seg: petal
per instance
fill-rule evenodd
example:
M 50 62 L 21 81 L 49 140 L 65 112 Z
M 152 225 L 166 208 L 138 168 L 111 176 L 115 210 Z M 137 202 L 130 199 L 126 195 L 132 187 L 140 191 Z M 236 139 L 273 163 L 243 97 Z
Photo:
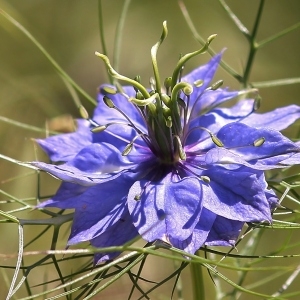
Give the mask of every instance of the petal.
M 128 207 L 134 223 L 139 232 L 146 240 L 151 241 L 158 239 L 168 241 L 172 239 L 185 240 L 190 236 L 199 220 L 202 206 L 201 201 L 202 196 L 201 185 L 197 177 L 193 177 L 185 178 L 179 181 L 174 180 L 174 175 L 169 174 L 158 182 L 141 181 L 134 184 L 130 190 L 128 197 Z M 139 201 L 134 200 L 135 195 L 142 195 Z
M 165 198 L 166 223 L 167 229 L 167 233 L 170 238 L 175 238 L 181 240 L 185 239 L 191 235 L 195 227 L 199 220 L 201 212 L 202 206 L 202 187 L 200 182 L 198 178 L 194 177 L 187 177 L 177 182 L 171 181 L 167 184 Z
M 189 132 L 185 143 L 190 151 L 196 151 L 200 149 L 206 149 L 211 148 L 214 144 L 211 139 L 207 132 L 198 128 L 201 127 L 205 128 L 215 134 L 224 126 L 229 123 L 235 122 L 240 120 L 249 115 L 253 110 L 253 100 L 244 100 L 239 102 L 234 106 L 230 108 L 217 108 L 211 111 L 192 120 L 189 125 Z
M 62 162 L 66 162 L 74 158 L 79 151 L 83 148 L 92 143 L 92 134 L 90 131 L 90 125 L 88 121 L 79 119 L 77 122 L 77 128 L 76 132 L 64 134 L 55 135 L 45 139 L 36 139 L 37 142 L 47 154 L 50 157 L 51 161 L 57 162 L 61 161 Z
M 67 182 L 62 182 L 58 190 L 54 196 L 50 199 L 41 203 L 36 207 L 38 208 L 49 207 L 55 207 L 63 209 L 70 209 L 76 207 L 76 202 L 81 200 L 79 196 L 85 192 L 89 187 Z
M 286 154 L 276 158 L 280 161 L 279 165 L 270 164 L 266 163 L 265 159 L 248 163 L 242 156 L 224 148 L 215 148 L 208 151 L 205 156 L 205 161 L 207 165 L 213 165 L 217 164 L 222 166 L 227 169 L 235 169 L 239 167 L 238 165 L 242 165 L 258 170 L 271 170 L 275 168 L 282 168 L 288 166 L 283 162 L 288 162 L 288 160 L 281 161 L 286 157 Z M 194 163 L 197 163 L 197 161 L 202 162 L 202 158 L 200 155 L 200 158 L 196 157 L 193 160 Z M 290 156 L 288 153 L 287 156 Z M 267 160 L 270 161 L 270 159 Z
M 204 245 L 213 246 L 234 246 L 237 239 L 241 231 L 244 224 L 244 222 L 237 221 L 233 220 L 230 220 L 220 216 L 217 216 L 208 236 L 207 240 Z
M 219 89 L 217 90 L 208 90 L 204 91 L 201 95 L 198 96 L 198 100 L 197 98 L 194 103 L 191 107 L 190 120 L 197 118 L 200 114 L 204 114 L 205 112 L 209 111 L 215 107 L 238 96 L 239 92 L 237 91 L 229 91 L 226 89 Z
M 129 189 L 133 182 L 119 176 L 119 178 L 113 181 L 91 187 L 87 191 L 80 195 L 71 199 L 72 203 L 74 204 L 75 212 L 72 228 L 68 244 L 75 244 L 84 241 L 91 240 L 104 232 L 111 226 L 123 218 L 121 217 L 125 210 L 127 211 L 126 204 L 126 200 Z
M 129 242 L 139 235 L 135 227 L 133 226 L 131 218 L 127 210 L 126 210 L 120 219 L 115 223 L 111 226 L 107 228 L 105 232 L 97 237 L 95 239 L 91 240 L 91 244 L 95 247 L 100 248 L 106 247 L 121 246 Z M 105 252 L 103 253 L 96 253 L 94 256 L 94 263 L 95 265 L 108 260 L 112 260 L 120 254 L 120 252 Z
M 101 144 L 92 144 L 82 149 L 76 156 L 76 157 L 67 163 L 62 165 L 52 165 L 41 162 L 32 162 L 31 164 L 47 172 L 64 181 L 80 184 L 86 186 L 90 186 L 107 181 L 120 176 L 128 163 L 127 159 L 122 156 L 117 148 L 107 143 L 103 143 Z M 110 174 L 106 172 L 115 172 L 118 171 L 118 173 Z
M 187 239 L 183 241 L 171 238 L 170 241 L 174 247 L 181 249 L 191 254 L 194 254 L 205 242 L 213 225 L 216 218 L 216 214 L 215 214 L 203 207 L 201 212 L 200 219 L 196 226 L 195 227 L 191 236 Z
M 202 173 L 210 178 L 210 184 L 203 184 L 203 206 L 216 214 L 224 217 L 228 219 L 246 222 L 256 222 L 267 221 L 271 222 L 272 221 L 269 204 L 265 194 L 265 189 L 263 188 L 259 178 L 251 169 L 244 167 L 234 170 L 229 170 L 216 166 Z M 255 171 L 258 173 L 263 173 L 260 171 Z
M 231 149 L 231 151 L 240 155 L 247 161 L 254 164 L 269 165 L 276 167 L 277 164 L 292 156 L 296 153 L 300 153 L 300 148 L 296 144 L 285 137 L 279 132 L 271 129 L 257 128 L 253 128 L 241 123 L 232 123 L 227 125 L 226 125 L 218 132 L 217 136 L 223 143 L 225 147 Z M 264 137 L 265 141 L 261 146 L 254 146 L 254 143 Z
M 135 182 L 130 189 L 127 200 L 129 212 L 131 216 L 134 225 L 137 229 L 140 234 L 145 239 L 150 242 L 159 239 L 163 240 L 165 236 L 166 230 L 166 225 L 164 221 L 165 216 L 164 203 L 165 192 L 164 189 L 164 183 L 161 183 L 161 188 L 157 188 L 157 186 L 153 184 L 149 184 L 149 181 L 145 180 Z M 139 196 L 141 195 L 141 200 L 135 200 L 135 198 Z M 159 182 L 156 184 L 160 184 Z
M 286 128 L 292 124 L 298 119 L 300 118 L 300 106 L 294 105 L 278 108 L 270 112 L 265 113 L 261 114 L 254 113 L 242 121 L 244 123 L 250 126 L 257 127 L 262 127 L 274 129 L 280 131 Z

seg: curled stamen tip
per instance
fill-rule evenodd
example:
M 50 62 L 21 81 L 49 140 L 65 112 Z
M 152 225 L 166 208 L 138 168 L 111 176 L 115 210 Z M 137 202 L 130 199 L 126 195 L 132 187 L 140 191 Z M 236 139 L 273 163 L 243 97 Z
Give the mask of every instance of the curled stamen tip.
M 192 94 L 193 90 L 193 89 L 192 85 L 187 85 L 187 86 L 183 88 L 183 91 L 186 96 L 187 94 L 187 96 Z
M 208 43 L 212 43 L 210 42 L 217 37 L 217 34 L 212 34 L 214 35 L 210 35 L 207 40 Z

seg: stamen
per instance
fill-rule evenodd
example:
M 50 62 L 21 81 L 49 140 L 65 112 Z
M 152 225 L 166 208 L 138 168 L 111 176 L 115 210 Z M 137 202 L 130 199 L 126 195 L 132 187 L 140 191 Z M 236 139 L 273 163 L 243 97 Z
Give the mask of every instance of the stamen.
M 262 146 L 264 144 L 265 140 L 265 138 L 263 137 L 260 138 L 254 141 L 253 145 L 256 147 Z
M 208 88 L 207 89 L 207 90 L 211 90 L 215 91 L 216 90 L 223 85 L 223 80 L 220 80 L 214 83 Z
M 215 135 L 211 133 L 210 135 L 212 140 L 216 146 L 217 145 L 219 147 L 224 147 L 224 145 L 219 138 L 218 139 L 216 135 L 215 137 Z
M 142 100 L 135 98 L 131 97 L 127 100 L 132 103 L 138 106 L 146 106 L 154 102 L 157 97 L 159 96 L 158 93 L 155 93 L 152 95 L 147 99 L 140 99 Z
M 171 85 L 172 81 L 172 77 L 167 77 L 164 82 L 165 90 L 166 88 L 166 93 L 169 94 L 169 92 Z
M 209 46 L 212 41 L 217 35 L 215 34 L 210 36 L 209 36 L 204 46 L 200 49 L 194 52 L 190 53 L 187 54 L 180 58 L 174 71 L 172 77 L 172 89 L 174 88 L 177 83 L 177 81 L 179 77 L 179 75 L 183 66 L 188 60 L 197 55 L 202 54 L 206 52 Z
M 106 130 L 109 126 L 114 125 L 123 125 L 132 127 L 131 124 L 126 123 L 122 122 L 113 122 L 103 125 L 98 125 L 90 130 L 92 131 L 90 132 L 97 133 L 102 132 Z
M 165 20 L 163 23 L 163 28 L 162 33 L 160 39 L 151 49 L 151 55 L 153 70 L 155 78 L 156 86 L 156 90 L 160 95 L 162 91 L 161 90 L 160 78 L 158 69 L 157 58 L 157 52 L 160 46 L 167 36 L 168 32 L 167 26 L 167 22 Z
M 97 127 L 100 125 L 94 121 L 95 120 L 90 119 L 89 115 L 87 111 L 84 107 L 84 106 L 80 105 L 79 108 L 78 106 L 79 112 L 82 118 L 88 121 L 92 126 Z
M 89 117 L 89 115 L 87 111 L 83 105 L 80 105 L 78 108 L 80 114 L 82 118 L 87 120 L 91 119 Z
M 99 133 L 104 131 L 109 126 L 105 125 L 101 125 L 96 127 L 95 127 L 91 129 L 91 132 L 95 133 Z
M 204 127 L 200 126 L 198 126 L 193 128 L 187 133 L 187 134 L 184 139 L 184 145 L 185 143 L 185 142 L 191 132 L 195 130 L 200 129 L 206 131 L 210 136 L 210 137 L 214 144 L 218 146 L 219 147 L 224 147 L 224 145 L 220 139 L 213 133 L 208 129 Z
M 186 160 L 186 154 L 183 149 L 180 139 L 178 135 L 174 135 L 174 137 L 176 140 L 179 148 L 178 151 L 179 149 L 178 153 L 181 160 Z
M 193 82 L 194 86 L 198 88 L 199 87 L 201 87 L 204 83 L 204 81 L 200 79 L 198 80 L 197 80 Z
M 115 108 L 115 106 L 113 102 L 109 97 L 105 96 L 104 95 L 103 100 L 104 102 L 107 107 L 111 108 Z
M 104 86 L 103 88 L 102 86 L 102 90 L 107 94 L 113 95 L 117 93 L 117 91 L 113 88 L 108 86 Z
M 262 98 L 261 97 L 259 94 L 255 97 L 253 107 L 253 111 L 251 112 L 253 112 L 257 111 L 260 107 Z
M 210 178 L 207 176 L 200 176 L 200 179 L 206 183 L 210 183 Z
M 133 143 L 129 143 L 131 144 L 128 144 L 125 148 L 122 153 L 122 156 L 126 156 L 132 151 L 133 147 Z

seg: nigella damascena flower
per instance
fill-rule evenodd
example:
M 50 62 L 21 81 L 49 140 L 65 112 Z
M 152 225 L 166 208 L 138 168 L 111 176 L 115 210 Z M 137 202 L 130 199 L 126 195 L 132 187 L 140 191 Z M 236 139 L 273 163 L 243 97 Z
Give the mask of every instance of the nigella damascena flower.
M 68 245 L 86 241 L 97 247 L 119 246 L 140 235 L 148 241 L 162 240 L 189 253 L 195 253 L 202 245 L 217 246 L 233 246 L 245 222 L 272 222 L 271 212 L 278 202 L 275 193 L 267 187 L 264 170 L 284 167 L 299 162 L 299 146 L 282 135 L 279 131 L 287 127 L 300 117 L 300 106 L 292 105 L 262 114 L 255 113 L 257 102 L 252 99 L 241 100 L 229 108 L 222 108 L 218 106 L 244 93 L 220 88 L 218 83 L 211 83 L 221 58 L 221 54 L 214 56 L 206 65 L 201 66 L 182 78 L 177 68 L 171 77 L 166 79 L 162 88 L 156 75 L 150 90 L 145 88 L 138 82 L 116 74 L 105 56 L 101 56 L 114 76 L 131 84 L 127 86 L 117 87 L 106 85 L 101 86 L 93 118 L 79 119 L 77 132 L 49 137 L 38 142 L 55 164 L 35 162 L 36 166 L 62 180 L 62 184 L 54 197 L 38 207 L 74 208 L 75 213 Z M 118 253 L 95 254 L 95 263 L 114 258 Z

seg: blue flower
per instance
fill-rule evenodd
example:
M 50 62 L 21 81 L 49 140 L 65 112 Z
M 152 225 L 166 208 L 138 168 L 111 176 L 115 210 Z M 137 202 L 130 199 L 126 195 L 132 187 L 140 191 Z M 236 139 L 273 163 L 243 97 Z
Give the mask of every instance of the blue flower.
M 180 79 L 180 75 L 165 80 L 165 89 L 152 82 L 152 91 L 143 88 L 137 79 L 131 86 L 117 87 L 106 85 L 100 87 L 97 106 L 92 119 L 79 119 L 77 132 L 48 137 L 37 141 L 55 164 L 34 161 L 34 165 L 62 180 L 62 184 L 54 197 L 38 206 L 76 209 L 68 245 L 86 241 L 97 247 L 119 246 L 140 235 L 149 242 L 161 240 L 192 254 L 202 246 L 233 246 L 246 222 L 272 222 L 271 211 L 277 204 L 277 198 L 274 192 L 268 188 L 264 174 L 265 170 L 286 167 L 300 162 L 300 146 L 282 135 L 279 131 L 294 123 L 300 116 L 300 107 L 295 105 L 279 108 L 271 112 L 260 114 L 256 113 L 257 100 L 249 99 L 240 100 L 227 109 L 219 105 L 246 93 L 219 88 L 219 83 L 211 83 L 221 58 L 219 53 L 207 63 Z M 119 253 L 95 254 L 95 264 L 116 257 Z

